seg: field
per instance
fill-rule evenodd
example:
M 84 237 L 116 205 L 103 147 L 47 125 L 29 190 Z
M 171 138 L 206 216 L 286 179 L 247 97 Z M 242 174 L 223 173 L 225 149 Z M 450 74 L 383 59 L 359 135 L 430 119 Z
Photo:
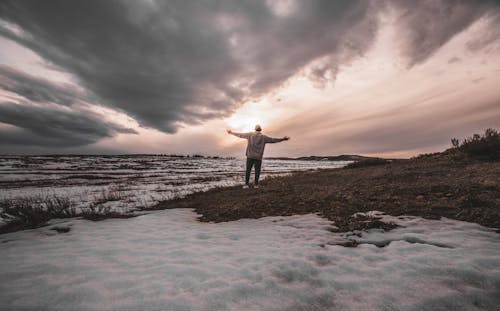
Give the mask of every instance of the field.
M 160 155 L 135 155 L 130 156 L 0 156 L 0 207 L 5 210 L 11 207 L 42 210 L 49 208 L 62 209 L 71 215 L 81 215 L 82 212 L 128 214 L 152 207 L 161 201 L 182 197 L 193 192 L 204 191 L 217 187 L 231 186 L 243 183 L 244 173 L 244 160 L 232 158 Z M 348 161 L 312 161 L 264 160 L 262 179 L 267 177 L 288 174 L 292 172 L 325 168 L 333 168 L 345 165 Z M 0 223 L 9 220 L 9 215 L 3 213 Z

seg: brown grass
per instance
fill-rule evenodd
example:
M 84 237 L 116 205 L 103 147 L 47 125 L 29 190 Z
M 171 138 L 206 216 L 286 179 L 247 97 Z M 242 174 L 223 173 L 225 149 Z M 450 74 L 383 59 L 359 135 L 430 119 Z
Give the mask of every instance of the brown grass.
M 56 218 L 63 218 L 82 217 L 89 220 L 96 221 L 112 218 L 126 218 L 135 217 L 135 215 L 112 211 L 109 207 L 102 204 L 108 201 L 118 200 L 120 196 L 115 192 L 103 192 L 97 199 L 97 201 L 92 204 L 87 208 L 80 211 L 75 208 L 75 204 L 67 198 L 61 197 L 55 195 L 49 196 L 36 196 L 13 199 L 5 199 L 0 201 L 1 213 L 2 218 L 10 220 L 6 224 L 0 227 L 0 234 L 5 233 L 41 227 L 46 225 L 49 220 Z
M 353 213 L 377 210 L 393 215 L 415 215 L 433 219 L 444 217 L 474 222 L 491 227 L 500 228 L 500 162 L 486 162 L 464 158 L 452 157 L 447 153 L 419 157 L 414 159 L 395 161 L 388 164 L 347 169 L 320 170 L 315 172 L 300 172 L 289 176 L 270 178 L 263 181 L 260 189 L 241 189 L 241 186 L 215 189 L 202 193 L 195 193 L 184 198 L 160 203 L 154 208 L 193 208 L 201 215 L 200 220 L 217 222 L 260 217 L 312 213 L 317 213 L 331 220 L 343 231 L 364 227 L 366 223 L 361 223 L 352 217 Z

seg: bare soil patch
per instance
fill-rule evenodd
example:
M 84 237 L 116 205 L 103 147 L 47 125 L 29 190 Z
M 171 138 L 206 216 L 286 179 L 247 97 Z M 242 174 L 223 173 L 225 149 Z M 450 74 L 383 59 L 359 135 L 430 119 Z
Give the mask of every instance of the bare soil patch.
M 433 219 L 444 217 L 477 223 L 489 227 L 500 228 L 500 161 L 479 161 L 450 151 L 438 154 L 421 156 L 413 159 L 393 161 L 383 165 L 369 166 L 295 173 L 289 176 L 269 178 L 263 181 L 259 189 L 244 189 L 240 187 L 218 188 L 205 192 L 192 194 L 184 198 L 161 202 L 153 209 L 178 208 L 193 208 L 201 215 L 199 220 L 209 222 L 218 222 L 229 221 L 245 218 L 258 218 L 268 216 L 283 216 L 297 214 L 317 213 L 335 222 L 338 231 L 351 231 L 379 227 L 390 231 L 393 226 L 382 223 L 375 218 L 353 217 L 355 213 L 376 210 L 395 216 L 404 215 L 413 215 Z

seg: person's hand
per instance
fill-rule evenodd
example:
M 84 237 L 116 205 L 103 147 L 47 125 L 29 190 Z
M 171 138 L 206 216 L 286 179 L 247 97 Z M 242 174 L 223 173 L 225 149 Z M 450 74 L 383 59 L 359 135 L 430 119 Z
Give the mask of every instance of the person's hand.
M 232 130 L 231 129 L 227 129 L 227 133 L 230 134 L 232 133 Z
M 283 140 L 287 141 L 288 139 L 289 141 L 290 137 L 286 136 L 282 138 L 284 139 Z

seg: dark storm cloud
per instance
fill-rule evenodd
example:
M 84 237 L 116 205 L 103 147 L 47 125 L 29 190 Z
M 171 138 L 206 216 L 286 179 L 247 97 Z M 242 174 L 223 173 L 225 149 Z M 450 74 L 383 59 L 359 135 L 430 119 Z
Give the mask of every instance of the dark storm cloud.
M 429 57 L 456 35 L 469 27 L 472 23 L 480 18 L 485 16 L 498 14 L 500 7 L 492 0 L 469 1 L 457 0 L 423 0 L 419 1 L 407 0 L 389 0 L 388 5 L 396 9 L 398 16 L 397 21 L 401 51 L 406 58 L 409 66 L 424 62 Z M 472 46 L 478 46 L 478 49 L 495 40 L 499 39 L 500 31 L 491 31 L 488 41 L 480 40 L 475 44 L 471 43 Z M 492 23 L 492 26 L 500 26 L 500 18 L 498 23 Z
M 1 34 L 31 49 L 50 62 L 75 75 L 83 87 L 100 97 L 103 104 L 119 108 L 138 120 L 141 125 L 156 128 L 166 132 L 175 132 L 180 123 L 194 124 L 209 119 L 228 115 L 243 102 L 259 96 L 278 86 L 312 60 L 326 58 L 330 64 L 335 64 L 337 59 L 349 60 L 367 50 L 375 38 L 376 18 L 368 1 L 299 1 L 289 15 L 277 15 L 265 1 L 222 1 L 3 1 L 0 5 L 0 17 L 23 31 L 4 26 Z M 314 71 L 324 76 L 328 69 L 321 62 L 319 71 Z
M 91 97 L 69 84 L 55 83 L 43 78 L 32 76 L 7 66 L 0 65 L 0 88 L 24 98 L 21 103 L 14 103 L 10 102 L 0 103 L 0 122 L 16 126 L 13 128 L 0 128 L 0 139 L 1 145 L 39 146 L 66 147 L 86 145 L 94 143 L 105 137 L 110 137 L 120 133 L 138 134 L 134 130 L 125 128 L 121 126 L 107 122 L 100 116 L 87 110 L 83 110 L 80 105 L 73 105 L 87 102 Z
M 392 10 L 397 14 L 396 23 L 401 50 L 411 66 L 423 62 L 448 41 L 481 17 L 498 11 L 494 1 L 427 0 L 345 1 L 316 0 L 304 1 L 267 1 L 261 0 L 243 1 L 223 0 L 201 1 L 102 1 L 98 0 L 76 1 L 3 0 L 0 5 L 0 34 L 32 50 L 43 58 L 46 62 L 72 74 L 86 91 L 85 96 L 71 88 L 19 73 L 12 69 L 2 69 L 0 87 L 36 102 L 49 102 L 67 106 L 84 99 L 91 93 L 100 104 L 120 109 L 137 120 L 141 125 L 172 133 L 183 124 L 196 124 L 212 118 L 227 116 L 245 101 L 254 99 L 278 87 L 291 76 L 308 67 L 307 76 L 320 88 L 333 80 L 342 66 L 363 55 L 372 45 L 377 34 L 379 13 Z M 65 132 L 49 126 L 51 135 L 69 143 L 69 133 L 75 133 L 77 142 L 88 143 L 121 131 L 90 117 L 89 122 L 99 130 L 87 137 L 78 130 Z M 34 126 L 23 122 L 20 127 L 33 132 L 41 130 L 48 120 L 31 120 Z M 496 39 L 497 32 L 492 32 L 487 42 L 471 43 L 471 47 L 478 48 Z M 31 113 L 28 105 L 23 105 L 27 116 L 34 116 L 40 108 L 34 107 Z
M 31 101 L 38 102 L 49 102 L 61 105 L 69 106 L 75 103 L 82 102 L 88 100 L 87 96 L 73 86 L 68 84 L 57 84 L 46 79 L 35 77 L 4 65 L 0 65 L 0 88 L 10 92 L 15 93 Z
M 31 104 L 23 103 L 20 104 L 9 102 L 0 103 L 0 122 L 15 126 L 15 128 L 4 129 L 0 130 L 0 139 L 3 144 L 10 144 L 50 146 L 65 147 L 91 144 L 105 137 L 111 137 L 118 133 L 122 133 L 137 134 L 134 130 L 122 127 L 122 126 L 103 121 L 99 116 L 87 111 L 81 111 L 58 107 L 53 105 L 45 106 L 35 106 Z

